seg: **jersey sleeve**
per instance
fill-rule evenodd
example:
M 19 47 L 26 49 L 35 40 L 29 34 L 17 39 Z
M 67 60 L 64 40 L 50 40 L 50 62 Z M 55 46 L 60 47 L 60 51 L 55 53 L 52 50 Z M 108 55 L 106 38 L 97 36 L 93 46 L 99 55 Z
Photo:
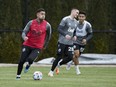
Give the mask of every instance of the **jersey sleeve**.
M 60 23 L 61 26 L 65 26 L 66 24 L 66 17 L 62 19 Z
M 92 27 L 90 23 L 88 23 L 87 26 L 87 35 L 86 40 L 88 41 L 92 38 L 93 34 L 93 32 Z
M 22 33 L 22 37 L 24 41 L 24 36 L 25 38 L 27 34 L 29 31 L 31 23 L 32 25 L 32 20 L 28 22 L 24 29 Z
M 88 33 L 92 33 L 93 32 L 92 27 L 90 23 L 88 23 L 87 26 L 87 31 Z
M 51 26 L 47 21 L 46 30 L 47 28 L 46 32 L 46 36 L 44 46 L 44 48 L 46 48 L 50 40 L 52 32 Z
M 61 35 L 65 36 L 66 34 L 63 30 L 63 29 L 66 24 L 66 18 L 63 18 L 60 23 L 58 27 L 58 31 Z

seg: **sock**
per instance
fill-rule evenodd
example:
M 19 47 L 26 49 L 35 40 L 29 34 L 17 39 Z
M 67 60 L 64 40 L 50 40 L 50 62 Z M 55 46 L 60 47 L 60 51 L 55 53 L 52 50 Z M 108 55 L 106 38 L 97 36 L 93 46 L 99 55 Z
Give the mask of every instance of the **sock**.
M 21 75 L 17 75 L 17 77 L 21 77 Z
M 78 70 L 79 70 L 79 66 L 77 65 L 75 65 L 75 69 Z
M 72 65 L 73 63 L 73 61 L 70 61 L 66 64 Z
M 62 61 L 59 61 L 57 67 L 59 68 L 61 66 L 60 63 Z
M 50 72 L 51 73 L 53 74 L 54 73 L 51 69 Z

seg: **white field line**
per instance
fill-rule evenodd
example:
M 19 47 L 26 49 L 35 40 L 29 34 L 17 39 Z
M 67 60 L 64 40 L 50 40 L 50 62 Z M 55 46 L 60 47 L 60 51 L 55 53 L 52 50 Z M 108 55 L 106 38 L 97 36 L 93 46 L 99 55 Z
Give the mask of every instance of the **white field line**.
M 85 65 L 78 65 L 81 67 L 116 67 L 116 65 L 107 64 L 105 65 L 99 64 L 101 65 L 97 64 L 95 65 L 91 64 L 89 65 L 83 64 Z M 9 67 L 18 66 L 18 64 L 12 64 L 0 63 L 0 67 Z M 32 66 L 41 67 L 51 67 L 53 65 L 49 64 L 48 65 L 42 64 L 32 64 Z M 66 67 L 66 65 L 62 65 L 62 67 Z M 75 65 L 70 66 L 73 67 Z

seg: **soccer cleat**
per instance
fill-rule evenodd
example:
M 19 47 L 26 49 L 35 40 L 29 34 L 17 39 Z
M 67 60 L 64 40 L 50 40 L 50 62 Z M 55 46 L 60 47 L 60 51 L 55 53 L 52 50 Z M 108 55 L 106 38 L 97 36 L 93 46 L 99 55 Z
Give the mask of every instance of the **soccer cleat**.
M 28 64 L 27 64 L 24 70 L 24 73 L 27 73 L 29 70 L 30 65 Z
M 68 62 L 66 66 L 66 70 L 70 70 L 71 66 L 73 62 L 74 61 L 69 61 L 71 62 Z
M 79 66 L 77 65 L 75 66 L 76 74 L 78 75 L 82 74 L 81 73 L 79 69 Z
M 67 63 L 66 68 L 66 70 L 70 70 L 71 64 L 69 63 Z
M 82 74 L 81 73 L 79 69 L 76 69 L 76 74 L 78 75 Z
M 48 76 L 53 77 L 53 71 L 50 71 L 48 74 Z
M 16 80 L 20 80 L 21 76 L 19 75 L 17 75 L 16 78 Z
M 59 72 L 59 68 L 56 68 L 56 73 L 58 76 Z

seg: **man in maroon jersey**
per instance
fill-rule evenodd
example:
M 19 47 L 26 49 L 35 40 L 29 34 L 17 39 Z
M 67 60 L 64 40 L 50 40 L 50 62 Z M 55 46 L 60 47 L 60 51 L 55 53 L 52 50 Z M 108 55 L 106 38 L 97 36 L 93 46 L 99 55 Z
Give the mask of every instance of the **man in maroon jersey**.
M 40 52 L 44 47 L 45 49 L 51 37 L 51 26 L 45 19 L 45 10 L 43 8 L 39 8 L 41 9 L 38 9 L 36 14 L 37 18 L 32 20 L 28 22 L 24 29 L 22 33 L 22 37 L 24 41 L 23 43 L 21 56 L 20 60 L 18 64 L 18 67 L 16 79 L 20 79 L 21 78 L 21 74 L 23 67 L 23 65 L 26 61 L 26 66 L 24 70 L 24 74 L 25 73 L 29 70 L 29 68 L 33 62 L 37 57 Z

